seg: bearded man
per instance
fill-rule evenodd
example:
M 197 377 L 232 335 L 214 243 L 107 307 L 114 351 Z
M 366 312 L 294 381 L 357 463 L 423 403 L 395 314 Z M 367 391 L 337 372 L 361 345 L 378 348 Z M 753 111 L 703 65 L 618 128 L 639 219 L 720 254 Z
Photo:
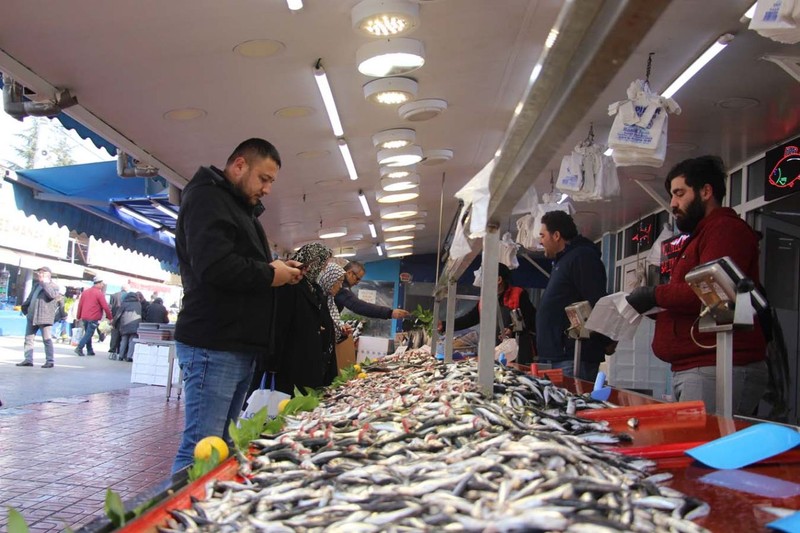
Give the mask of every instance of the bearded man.
M 665 186 L 671 198 L 670 205 L 679 230 L 690 235 L 684 243 L 668 284 L 652 287 L 638 287 L 628 297 L 628 301 L 640 314 L 658 305 L 666 310 L 656 315 L 656 326 L 652 347 L 656 356 L 671 364 L 673 375 L 673 393 L 676 401 L 704 400 L 708 412 L 715 412 L 716 370 L 716 333 L 699 333 L 698 326 L 702 304 L 684 278 L 689 271 L 701 264 L 728 256 L 752 281 L 759 282 L 758 235 L 733 209 L 721 206 L 726 192 L 726 174 L 722 160 L 715 156 L 704 156 L 679 162 L 667 175 Z M 751 331 L 735 331 L 733 335 L 733 410 L 735 414 L 752 415 L 764 393 L 768 382 L 765 339 L 758 321 Z

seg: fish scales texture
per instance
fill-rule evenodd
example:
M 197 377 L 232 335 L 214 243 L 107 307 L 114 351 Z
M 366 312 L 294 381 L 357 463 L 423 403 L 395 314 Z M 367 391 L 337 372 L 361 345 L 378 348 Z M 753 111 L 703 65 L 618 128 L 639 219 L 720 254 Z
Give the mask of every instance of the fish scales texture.
M 476 387 L 477 361 L 467 360 L 449 364 L 437 361 L 424 351 L 414 350 L 399 357 L 389 356 L 369 365 L 367 379 L 356 379 L 325 394 L 316 410 L 288 416 L 280 434 L 262 436 L 252 442 L 253 456 L 241 469 L 244 482 L 222 481 L 208 483 L 205 499 L 193 500 L 189 509 L 174 511 L 164 531 L 297 531 L 301 532 L 418 531 L 630 531 L 641 532 L 674 531 L 690 533 L 706 531 L 692 520 L 708 514 L 708 504 L 663 485 L 671 477 L 652 473 L 654 462 L 606 451 L 599 445 L 620 442 L 607 423 L 580 418 L 581 410 L 604 408 L 610 404 L 574 394 L 542 379 L 496 365 L 494 391 L 485 398 Z

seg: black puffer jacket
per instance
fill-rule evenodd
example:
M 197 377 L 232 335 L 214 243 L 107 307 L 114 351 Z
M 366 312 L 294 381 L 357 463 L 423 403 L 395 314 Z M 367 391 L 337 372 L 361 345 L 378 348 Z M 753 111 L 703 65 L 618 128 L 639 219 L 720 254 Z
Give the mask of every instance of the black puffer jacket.
M 136 293 L 128 292 L 120 305 L 114 318 L 114 325 L 119 331 L 121 335 L 135 334 L 142 320 L 142 307 L 140 302 Z
M 269 243 L 257 216 L 263 212 L 263 206 L 250 207 L 218 169 L 201 167 L 183 191 L 176 233 L 176 247 L 184 289 L 183 308 L 177 320 L 175 337 L 178 341 L 194 346 L 217 350 L 250 352 L 266 355 L 270 349 L 274 311 L 273 269 L 268 264 L 271 260 Z

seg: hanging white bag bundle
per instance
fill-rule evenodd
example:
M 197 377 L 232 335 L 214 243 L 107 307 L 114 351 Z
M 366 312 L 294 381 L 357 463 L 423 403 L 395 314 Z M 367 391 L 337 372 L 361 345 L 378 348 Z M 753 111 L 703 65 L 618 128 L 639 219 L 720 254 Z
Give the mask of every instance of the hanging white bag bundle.
M 757 32 L 762 36 L 781 43 L 794 44 L 800 42 L 800 0 L 758 0 L 755 11 L 748 28 Z
M 663 164 L 666 155 L 667 133 L 667 113 L 680 114 L 680 108 L 674 100 L 662 97 L 652 92 L 647 82 L 643 80 L 634 80 L 627 90 L 628 99 L 611 104 L 608 109 L 609 116 L 616 115 L 609 135 L 608 146 L 613 149 L 613 161 L 618 166 L 640 165 L 658 167 Z
M 503 236 L 499 243 L 500 248 L 499 255 L 499 262 L 505 265 L 512 270 L 516 269 L 520 266 L 517 257 L 517 252 L 519 245 L 513 241 L 512 237 L 510 232 L 506 232 Z
M 275 390 L 275 374 L 270 372 L 271 378 L 270 389 L 266 389 L 266 372 L 262 377 L 261 383 L 259 388 L 252 392 L 247 401 L 247 406 L 240 416 L 243 419 L 248 419 L 252 417 L 263 408 L 267 408 L 267 416 L 274 417 L 278 415 L 280 402 L 285 399 L 291 399 L 291 395 Z

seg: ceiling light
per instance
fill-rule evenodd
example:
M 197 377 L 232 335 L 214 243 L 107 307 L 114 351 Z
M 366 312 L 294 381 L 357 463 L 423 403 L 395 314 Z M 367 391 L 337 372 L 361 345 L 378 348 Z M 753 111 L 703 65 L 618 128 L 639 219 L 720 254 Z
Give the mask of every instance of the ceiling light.
M 499 147 L 495 152 L 494 157 L 499 157 L 501 155 L 502 151 Z
M 407 74 L 423 66 L 425 61 L 424 56 L 424 48 L 421 41 L 405 38 L 395 38 L 370 42 L 363 45 L 357 50 L 356 59 L 359 72 L 365 75 L 375 77 L 383 77 Z
M 559 34 L 558 30 L 554 28 L 552 29 L 551 29 L 545 42 L 545 48 L 551 48 L 554 44 Z
M 356 251 L 354 247 L 343 247 L 338 250 L 334 255 L 334 257 L 353 257 L 356 255 Z
M 387 257 L 390 258 L 394 258 L 403 257 L 407 256 L 412 255 L 413 252 L 409 251 L 396 251 L 392 252 L 387 252 Z
M 410 234 L 406 234 L 402 235 L 395 235 L 386 237 L 385 240 L 387 242 L 399 242 L 412 240 L 414 239 L 414 235 Z
M 337 143 L 348 172 L 349 176 L 351 180 L 357 180 L 358 177 L 350 151 L 348 145 L 344 139 L 338 139 Z
M 671 83 L 667 89 L 661 94 L 665 98 L 670 98 L 679 91 L 682 86 L 686 83 L 721 51 L 733 40 L 734 36 L 727 32 L 714 42 L 708 49 Z
M 143 215 L 124 206 L 115 206 L 118 211 L 126 215 L 150 226 L 157 229 L 161 228 L 162 224 L 155 222 Z
M 361 204 L 364 212 L 367 217 L 371 216 L 371 213 L 366 196 L 364 195 L 362 190 L 358 190 L 358 197 Z
M 396 128 L 382 131 L 373 135 L 372 140 L 375 147 L 383 149 L 398 149 L 413 144 L 416 138 L 416 134 L 413 129 L 403 128 Z
M 293 11 L 295 11 L 299 10 L 303 8 L 303 4 L 302 0 L 287 0 L 287 4 L 289 9 Z
M 405 204 L 405 205 L 385 207 L 380 210 L 380 218 L 386 220 L 397 220 L 412 217 L 419 212 L 417 206 L 413 204 Z
M 374 223 L 370 221 L 368 224 L 369 230 L 372 238 L 377 238 L 377 232 L 376 227 Z
M 603 155 L 607 156 L 611 156 L 613 153 L 613 148 L 607 148 L 603 153 Z
M 386 224 L 382 224 L 382 230 L 385 232 L 390 232 L 390 233 L 402 231 L 407 231 L 415 229 L 417 223 L 411 222 L 400 222 L 402 223 Z
M 377 245 L 376 248 L 377 252 L 379 256 L 383 256 L 383 251 L 380 245 Z
M 347 227 L 331 227 L 329 228 L 321 229 L 318 233 L 319 238 L 323 239 L 336 238 L 341 237 L 347 234 Z
M 400 167 L 380 166 L 380 173 L 381 177 L 396 178 L 403 178 L 408 176 L 412 174 L 416 171 L 416 165 L 414 164 L 412 165 L 408 165 L 404 167 Z
M 282 51 L 285 46 L 282 42 L 268 39 L 257 39 L 248 41 L 241 43 L 234 47 L 233 51 L 242 57 L 251 58 L 262 58 L 272 56 Z
M 518 103 L 514 111 L 514 116 L 518 116 L 521 112 L 523 108 L 524 104 L 522 101 Z
M 452 159 L 453 157 L 453 151 L 448 149 L 439 149 L 435 150 L 424 150 L 422 164 L 427 166 L 431 166 L 443 163 Z
M 386 250 L 389 251 L 395 250 L 410 249 L 414 247 L 413 243 L 407 243 L 405 244 L 400 244 L 386 245 Z
M 415 199 L 419 197 L 419 190 L 417 186 L 416 190 L 410 190 L 398 192 L 386 192 L 382 191 L 376 193 L 377 202 L 381 204 L 406 202 Z
M 390 192 L 403 191 L 419 187 L 419 177 L 416 173 L 404 178 L 381 178 L 381 190 Z
M 537 63 L 532 70 L 532 72 L 529 78 L 529 83 L 531 83 L 535 82 L 538 78 L 540 74 L 542 69 L 542 65 L 541 63 Z
M 325 72 L 321 65 L 321 61 L 319 59 L 314 69 L 315 80 L 321 95 L 335 136 L 339 137 L 344 134 L 337 109 L 327 77 Z
M 313 108 L 304 106 L 288 106 L 290 107 L 281 108 L 274 112 L 274 115 L 281 118 L 301 118 L 306 117 L 312 115 L 315 111 Z
M 403 0 L 364 0 L 352 8 L 351 13 L 352 27 L 374 37 L 403 35 L 412 31 L 420 22 L 419 5 Z
M 178 213 L 171 209 L 166 207 L 161 204 L 157 202 L 153 201 L 152 206 L 162 213 L 174 219 L 178 219 Z
M 364 95 L 366 99 L 376 103 L 387 105 L 395 105 L 402 104 L 416 98 L 418 87 L 418 83 L 413 78 L 399 77 L 391 77 L 389 78 L 381 78 L 373 80 L 363 86 Z
M 162 229 L 161 232 L 162 234 L 171 238 L 175 240 L 176 236 L 174 232 L 164 229 Z
M 393 167 L 408 166 L 420 162 L 423 158 L 423 152 L 422 148 L 416 145 L 412 145 L 397 149 L 384 149 L 379 151 L 377 155 L 378 164 Z
M 164 119 L 178 121 L 186 121 L 205 117 L 208 114 L 205 110 L 197 108 L 182 108 L 168 111 L 163 116 Z
M 431 98 L 412 101 L 403 105 L 398 108 L 398 114 L 402 119 L 414 122 L 424 121 L 432 119 L 439 115 L 447 109 L 448 105 L 446 101 L 441 99 L 435 99 Z

